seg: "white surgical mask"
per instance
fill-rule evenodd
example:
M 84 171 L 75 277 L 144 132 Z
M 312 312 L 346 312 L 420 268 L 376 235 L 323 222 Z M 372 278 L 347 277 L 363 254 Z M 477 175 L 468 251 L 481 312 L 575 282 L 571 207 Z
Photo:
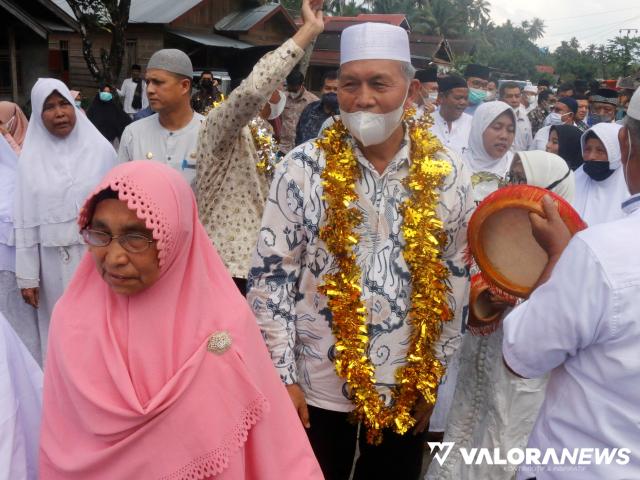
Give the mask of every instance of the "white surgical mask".
M 274 104 L 269 102 L 270 109 L 270 113 L 267 120 L 272 120 L 280 116 L 283 112 L 285 108 L 286 104 L 286 97 L 283 92 L 279 92 L 279 99 L 278 103 Z
M 487 91 L 487 94 L 485 98 L 485 102 L 494 101 L 496 98 L 496 92 L 494 91 Z
M 398 108 L 390 112 L 383 114 L 373 113 L 365 111 L 349 112 L 341 111 L 341 118 L 344 124 L 349 131 L 363 146 L 378 145 L 386 141 L 397 128 L 401 122 L 404 111 L 404 106 L 406 99 L 406 94 L 405 99 Z
M 563 117 L 569 113 L 561 114 L 556 112 L 552 112 L 545 118 L 544 122 L 544 126 L 556 125 L 560 125 L 563 124 Z

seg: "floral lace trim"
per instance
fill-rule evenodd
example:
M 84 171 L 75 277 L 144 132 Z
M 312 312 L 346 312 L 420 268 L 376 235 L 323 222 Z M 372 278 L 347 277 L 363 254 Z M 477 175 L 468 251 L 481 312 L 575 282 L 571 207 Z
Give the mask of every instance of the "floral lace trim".
M 80 212 L 78 222 L 82 229 L 87 225 L 93 206 L 94 197 L 103 190 L 110 188 L 118 193 L 119 199 L 127 203 L 128 208 L 135 211 L 140 219 L 144 220 L 147 228 L 152 231 L 153 237 L 157 242 L 159 266 L 163 266 L 168 252 L 173 250 L 175 240 L 172 232 L 168 225 L 167 218 L 158 207 L 156 203 L 150 200 L 150 196 L 138 185 L 132 180 L 125 176 L 118 176 L 99 185 L 92 193 Z
M 260 396 L 249 404 L 243 411 L 241 416 L 242 420 L 234 426 L 232 430 L 225 435 L 225 439 L 221 445 L 208 453 L 193 460 L 178 470 L 167 476 L 163 476 L 161 480 L 199 480 L 218 475 L 224 471 L 228 466 L 231 458 L 235 453 L 243 447 L 247 440 L 249 431 L 263 416 L 269 408 L 268 400 L 264 397 Z

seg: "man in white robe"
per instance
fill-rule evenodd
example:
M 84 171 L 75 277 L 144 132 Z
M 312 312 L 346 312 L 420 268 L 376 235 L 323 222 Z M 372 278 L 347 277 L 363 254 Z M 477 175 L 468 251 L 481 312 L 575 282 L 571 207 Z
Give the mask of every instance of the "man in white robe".
M 619 135 L 625 181 L 632 196 L 622 204 L 627 216 L 619 220 L 589 228 L 571 238 L 551 201 L 545 202 L 545 219 L 537 215 L 531 216 L 534 235 L 549 256 L 549 261 L 531 297 L 519 306 L 504 321 L 503 359 L 513 372 L 523 377 L 534 378 L 550 372 L 545 399 L 529 441 L 528 448 L 553 449 L 559 454 L 564 450 L 587 449 L 576 466 L 528 465 L 521 466 L 517 478 L 544 480 L 588 480 L 640 478 L 640 356 L 637 349 L 640 344 L 640 258 L 636 241 L 640 226 L 640 91 L 632 99 L 625 125 Z M 596 458 L 604 449 L 615 450 L 609 462 L 598 462 Z
M 461 157 L 468 148 L 469 135 L 471 127 L 472 116 L 464 112 L 468 105 L 468 91 L 467 82 L 461 77 L 453 75 L 438 79 L 438 97 L 439 109 L 432 114 L 434 123 L 431 129 L 432 133 L 437 136 L 443 145 L 455 152 Z
M 515 138 L 511 150 L 515 152 L 528 150 L 532 142 L 532 131 L 531 124 L 527 116 L 527 110 L 521 103 L 523 94 L 519 84 L 512 82 L 505 82 L 500 86 L 499 93 L 499 99 L 508 104 L 512 109 L 514 113 L 516 122 L 515 129 Z

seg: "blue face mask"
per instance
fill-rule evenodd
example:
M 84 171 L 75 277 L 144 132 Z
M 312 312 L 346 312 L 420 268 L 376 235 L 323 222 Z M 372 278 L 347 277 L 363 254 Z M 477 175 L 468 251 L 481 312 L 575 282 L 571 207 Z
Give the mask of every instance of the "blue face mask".
M 468 99 L 471 105 L 477 105 L 483 102 L 485 99 L 487 95 L 487 91 L 485 90 L 474 88 L 470 88 L 469 90 Z
M 113 98 L 113 97 L 112 93 L 108 92 L 99 92 L 99 96 L 100 100 L 104 102 L 108 102 L 112 100 Z

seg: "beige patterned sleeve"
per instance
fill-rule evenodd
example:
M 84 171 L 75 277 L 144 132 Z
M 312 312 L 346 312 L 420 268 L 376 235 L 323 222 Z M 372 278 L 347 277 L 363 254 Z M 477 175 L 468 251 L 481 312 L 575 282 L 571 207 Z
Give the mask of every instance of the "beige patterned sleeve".
M 279 86 L 294 67 L 301 60 L 304 51 L 290 38 L 284 44 L 274 51 L 267 54 L 256 64 L 251 73 L 230 95 L 219 107 L 210 111 L 201 130 L 198 148 L 198 178 L 205 176 L 213 169 L 221 167 L 219 160 L 225 160 L 225 153 L 231 149 L 242 128 L 253 118 L 257 116 L 270 97 L 274 90 Z

